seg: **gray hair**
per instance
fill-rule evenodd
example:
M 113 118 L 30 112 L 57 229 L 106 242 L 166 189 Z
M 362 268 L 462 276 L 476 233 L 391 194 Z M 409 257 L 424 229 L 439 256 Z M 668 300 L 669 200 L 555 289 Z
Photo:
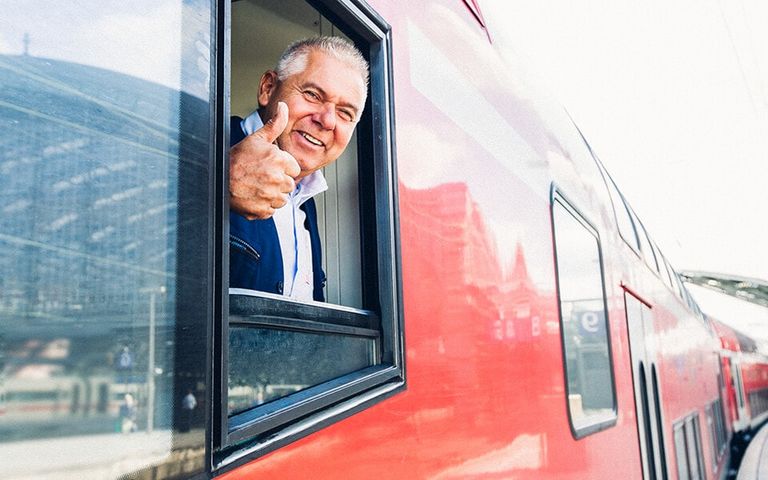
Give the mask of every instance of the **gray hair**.
M 368 64 L 359 50 L 350 42 L 340 37 L 328 36 L 318 36 L 297 41 L 289 45 L 280 57 L 276 69 L 278 79 L 282 81 L 292 75 L 302 72 L 306 68 L 309 54 L 313 51 L 320 51 L 333 57 L 349 65 L 359 71 L 366 88 L 369 80 L 369 69 Z

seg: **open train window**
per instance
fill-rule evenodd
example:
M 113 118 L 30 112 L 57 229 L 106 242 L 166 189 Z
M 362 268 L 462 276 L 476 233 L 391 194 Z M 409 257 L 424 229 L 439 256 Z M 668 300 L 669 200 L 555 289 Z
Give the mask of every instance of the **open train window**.
M 566 379 L 567 402 L 571 427 L 575 437 L 579 438 L 614 425 L 617 417 L 608 322 L 600 240 L 597 230 L 557 190 L 553 188 L 552 205 L 552 215 L 556 260 L 557 283 Z
M 341 158 L 323 170 L 329 189 L 314 198 L 326 283 L 323 290 L 325 300 L 294 300 L 280 293 L 234 288 L 222 291 L 222 311 L 230 313 L 218 331 L 218 403 L 214 425 L 214 467 L 224 468 L 270 451 L 389 396 L 404 387 L 396 208 L 396 185 L 393 154 L 389 25 L 367 7 L 337 0 L 305 2 L 301 0 L 238 0 L 231 3 L 231 50 L 231 62 L 219 62 L 220 74 L 231 78 L 230 103 L 221 107 L 222 122 L 230 113 L 245 118 L 257 108 L 259 79 L 264 71 L 274 69 L 282 51 L 293 41 L 316 36 L 341 36 L 356 45 L 371 67 L 366 104 L 353 137 Z M 232 239 L 233 224 L 222 223 L 222 257 L 234 262 L 227 249 L 242 249 L 257 262 L 261 257 L 257 249 Z M 222 148 L 222 164 L 227 166 L 226 148 Z M 220 275 L 225 286 L 228 273 L 225 267 Z M 228 136 L 237 135 L 234 121 Z M 228 25 L 219 25 L 223 32 L 229 31 Z M 220 143 L 228 145 L 227 133 Z

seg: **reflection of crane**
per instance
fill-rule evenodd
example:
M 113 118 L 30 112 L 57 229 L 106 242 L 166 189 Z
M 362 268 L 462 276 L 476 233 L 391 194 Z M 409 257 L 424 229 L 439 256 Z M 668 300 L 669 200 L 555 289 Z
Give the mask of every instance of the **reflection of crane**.
M 720 273 L 693 271 L 684 271 L 679 274 L 683 281 L 697 285 L 709 289 L 749 302 L 768 308 L 768 281 L 758 279 Z

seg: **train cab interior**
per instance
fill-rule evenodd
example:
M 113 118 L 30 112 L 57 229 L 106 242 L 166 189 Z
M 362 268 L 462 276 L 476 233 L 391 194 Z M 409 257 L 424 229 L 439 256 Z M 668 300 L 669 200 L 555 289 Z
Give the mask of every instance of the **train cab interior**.
M 302 0 L 237 0 L 232 3 L 230 114 L 244 118 L 258 107 L 257 99 L 259 80 L 264 72 L 274 68 L 283 50 L 293 41 L 321 35 L 345 36 L 332 22 Z M 320 234 L 323 247 L 323 266 L 327 280 L 325 295 L 327 302 L 358 308 L 362 306 L 361 258 L 357 133 L 355 134 L 341 158 L 322 169 L 329 188 L 325 193 L 316 197 Z

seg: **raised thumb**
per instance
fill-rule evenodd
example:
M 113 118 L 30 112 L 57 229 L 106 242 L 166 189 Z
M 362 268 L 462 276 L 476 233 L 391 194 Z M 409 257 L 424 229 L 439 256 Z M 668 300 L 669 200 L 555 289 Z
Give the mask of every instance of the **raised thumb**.
M 274 142 L 286 128 L 288 120 L 288 106 L 283 102 L 278 102 L 277 106 L 277 110 L 274 116 L 270 119 L 267 122 L 263 127 L 253 134 L 260 136 L 270 143 L 274 143 Z

